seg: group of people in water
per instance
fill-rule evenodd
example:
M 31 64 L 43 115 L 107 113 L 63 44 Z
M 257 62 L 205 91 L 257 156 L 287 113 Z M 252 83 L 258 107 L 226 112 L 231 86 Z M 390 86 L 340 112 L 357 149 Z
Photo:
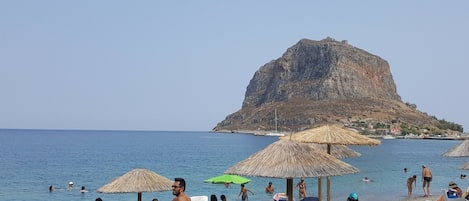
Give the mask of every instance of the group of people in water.
M 423 185 L 422 185 L 424 193 L 424 197 L 428 197 L 430 194 L 430 184 L 432 180 L 433 177 L 432 172 L 429 168 L 424 165 L 422 165 L 422 179 Z M 408 189 L 408 198 L 411 198 L 412 196 L 413 188 L 416 187 L 417 177 L 415 174 L 407 178 L 406 184 Z M 407 173 L 407 168 L 404 168 L 404 172 Z
M 74 183 L 70 181 L 68 184 L 67 188 L 68 190 L 72 190 L 74 187 Z M 81 193 L 85 193 L 89 191 L 87 190 L 86 190 L 85 186 L 82 186 L 80 191 Z M 51 192 L 55 191 L 56 188 L 52 185 L 50 185 L 49 188 L 49 192 Z
M 454 181 L 450 181 L 448 185 L 448 189 L 445 194 L 440 195 L 437 200 L 438 201 L 443 201 L 445 200 L 445 196 L 448 198 L 465 198 L 467 201 L 469 198 L 469 187 L 464 194 L 462 190 Z M 422 166 L 422 184 L 424 195 L 424 197 L 428 197 L 431 195 L 430 192 L 430 185 L 432 181 L 433 176 L 432 172 L 427 166 L 423 165 Z M 412 192 L 414 187 L 416 187 L 417 177 L 417 175 L 411 175 L 407 180 L 408 194 L 408 198 L 412 198 Z M 461 179 L 465 179 L 465 175 L 461 175 L 460 177 Z M 404 168 L 404 172 L 407 173 L 407 168 Z

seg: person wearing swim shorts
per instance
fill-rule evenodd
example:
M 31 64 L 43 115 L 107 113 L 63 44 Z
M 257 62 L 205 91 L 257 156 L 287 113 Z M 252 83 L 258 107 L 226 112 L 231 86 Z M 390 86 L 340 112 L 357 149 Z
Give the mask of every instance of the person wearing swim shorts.
M 238 196 L 238 197 L 241 196 L 242 201 L 247 201 L 248 199 L 248 192 L 249 192 L 253 195 L 255 194 L 247 188 L 246 188 L 244 184 L 241 184 L 241 187 L 240 192 Z
M 426 197 L 430 196 L 430 184 L 432 180 L 432 172 L 429 168 L 424 165 L 422 165 L 422 174 L 423 184 L 424 196 Z

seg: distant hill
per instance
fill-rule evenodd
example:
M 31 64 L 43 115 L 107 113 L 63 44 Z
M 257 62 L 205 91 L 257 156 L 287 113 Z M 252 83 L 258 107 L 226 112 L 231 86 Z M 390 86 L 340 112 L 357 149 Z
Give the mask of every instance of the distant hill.
M 275 130 L 275 111 L 277 111 L 277 124 L 280 131 L 287 132 L 295 132 L 327 123 L 337 123 L 362 128 L 370 128 L 388 125 L 387 129 L 405 127 L 417 132 L 444 132 L 437 128 L 439 120 L 420 111 L 413 104 L 403 103 L 397 92 L 388 62 L 380 57 L 350 45 L 345 41 L 337 41 L 331 38 L 327 38 L 319 41 L 303 39 L 291 47 L 279 58 L 269 62 L 256 71 L 247 88 L 241 109 L 232 114 L 213 128 L 213 132 L 241 132 L 245 131 L 266 132 Z

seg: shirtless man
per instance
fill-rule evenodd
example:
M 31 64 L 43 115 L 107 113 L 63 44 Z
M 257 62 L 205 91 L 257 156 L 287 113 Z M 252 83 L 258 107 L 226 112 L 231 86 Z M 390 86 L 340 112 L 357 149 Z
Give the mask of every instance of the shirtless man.
M 296 187 L 299 187 L 299 199 L 301 200 L 303 198 L 307 197 L 306 188 L 306 183 L 305 183 L 303 178 L 300 179 L 302 180 L 298 183 L 297 183 Z
M 174 197 L 172 201 L 191 201 L 191 200 L 188 195 L 185 194 L 185 180 L 182 178 L 175 178 L 172 187 L 172 192 L 175 197 Z
M 427 197 L 430 195 L 430 184 L 432 180 L 432 173 L 430 169 L 424 165 L 422 165 L 422 174 L 423 184 L 424 196 Z
M 272 184 L 272 182 L 269 182 L 267 187 L 265 188 L 265 192 L 268 193 L 273 193 L 274 192 L 274 188 Z
M 241 184 L 241 187 L 240 192 L 238 196 L 238 197 L 241 196 L 242 201 L 247 201 L 248 199 L 248 192 L 249 192 L 253 195 L 255 194 L 247 188 L 246 188 L 244 184 Z

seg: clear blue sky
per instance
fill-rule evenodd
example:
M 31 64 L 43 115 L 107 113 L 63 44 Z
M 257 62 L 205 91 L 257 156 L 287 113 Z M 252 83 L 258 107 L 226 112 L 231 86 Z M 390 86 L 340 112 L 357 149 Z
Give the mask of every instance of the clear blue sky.
M 290 47 L 303 38 L 320 40 L 329 36 L 338 40 L 347 40 L 352 45 L 379 56 L 388 61 L 399 93 L 403 101 L 416 104 L 419 110 L 442 119 L 462 124 L 467 132 L 469 128 L 468 84 L 469 66 L 469 1 L 462 0 L 446 1 L 410 1 L 406 0 L 384 1 L 141 1 L 82 0 L 78 1 L 62 1 L 6 0 L 0 3 L 0 128 L 100 129 L 135 130 L 183 130 L 208 131 L 230 114 L 241 108 L 246 88 L 255 71 L 268 62 L 278 58 Z

